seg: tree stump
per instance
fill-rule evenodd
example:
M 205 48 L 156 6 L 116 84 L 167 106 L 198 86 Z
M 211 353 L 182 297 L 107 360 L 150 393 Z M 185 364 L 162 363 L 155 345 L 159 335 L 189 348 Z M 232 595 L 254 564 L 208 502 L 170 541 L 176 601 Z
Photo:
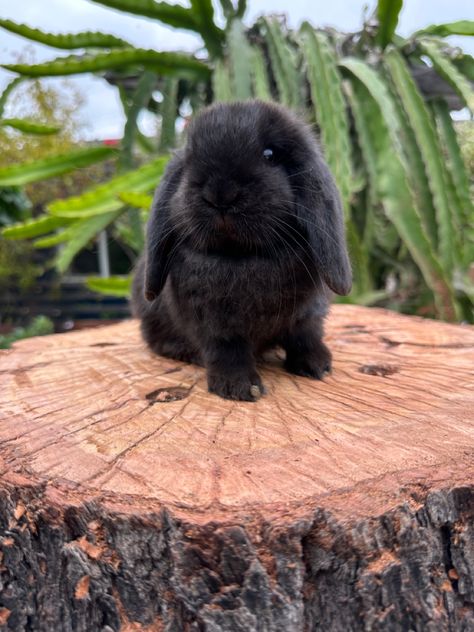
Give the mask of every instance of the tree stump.
M 0 355 L 0 546 L 1 556 L 0 629 L 13 631 L 84 632 L 141 631 L 272 632 L 385 630 L 390 631 L 474 631 L 474 448 L 473 329 L 354 306 L 334 306 L 327 325 L 327 341 L 334 354 L 334 372 L 322 383 L 284 373 L 276 356 L 261 369 L 269 393 L 257 403 L 228 402 L 208 393 L 203 369 L 151 355 L 141 340 L 137 322 L 22 341 Z

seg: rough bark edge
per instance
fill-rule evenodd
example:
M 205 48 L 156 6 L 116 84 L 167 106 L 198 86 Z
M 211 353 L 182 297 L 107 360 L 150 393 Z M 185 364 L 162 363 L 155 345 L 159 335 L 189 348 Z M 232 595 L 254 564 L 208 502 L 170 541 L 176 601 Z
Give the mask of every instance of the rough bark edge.
M 291 508 L 281 506 L 273 518 L 257 514 L 198 523 L 163 510 L 135 515 L 95 500 L 66 502 L 65 492 L 43 484 L 7 483 L 0 492 L 1 574 L 0 613 L 9 631 L 109 632 L 114 631 L 246 631 L 367 630 L 414 631 L 471 630 L 474 625 L 474 502 L 473 473 L 460 468 L 452 484 L 428 486 L 424 477 L 404 488 L 395 499 L 382 499 L 376 484 L 373 496 L 367 486 L 356 491 L 353 501 L 363 507 L 373 501 L 373 510 L 356 516 L 344 515 L 344 491 L 337 498 L 319 499 L 305 516 L 293 518 Z M 453 469 L 436 468 L 439 480 L 454 473 Z

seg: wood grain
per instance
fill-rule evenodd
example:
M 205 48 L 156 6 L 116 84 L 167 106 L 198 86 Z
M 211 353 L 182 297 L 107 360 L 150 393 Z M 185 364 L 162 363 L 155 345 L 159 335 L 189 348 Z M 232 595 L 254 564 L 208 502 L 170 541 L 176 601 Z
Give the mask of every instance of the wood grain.
M 46 553 L 44 544 L 27 545 L 22 554 L 38 567 L 40 553 L 48 566 L 74 551 L 77 570 L 63 580 L 71 589 L 61 614 L 53 605 L 31 606 L 36 622 L 47 616 L 60 630 L 106 630 L 93 618 L 104 612 L 103 595 L 111 597 L 109 629 L 206 630 L 474 629 L 449 627 L 453 621 L 474 627 L 474 535 L 467 518 L 474 515 L 474 329 L 353 306 L 334 306 L 328 322 L 326 340 L 334 355 L 334 373 L 322 383 L 292 376 L 282 371 L 280 359 L 274 355 L 261 367 L 268 394 L 256 403 L 229 402 L 207 393 L 204 369 L 152 355 L 141 341 L 137 322 L 22 341 L 0 355 L 0 449 L 4 555 L 11 555 L 9 531 L 49 532 L 55 524 L 62 536 L 57 551 Z M 393 586 L 404 554 L 430 584 L 424 588 L 404 580 L 414 596 L 402 605 L 390 601 L 388 587 Z M 156 539 L 161 567 L 151 564 L 140 596 L 131 594 L 131 584 L 143 581 L 132 558 L 143 545 L 144 532 Z M 0 606 L 8 610 L 8 629 L 33 630 L 18 613 L 18 599 L 0 597 Z M 394 541 L 422 511 L 427 525 L 414 524 L 411 545 Z M 446 558 L 447 544 L 458 547 L 463 568 Z M 19 592 L 22 579 L 13 561 L 5 566 Z M 392 544 L 377 531 L 385 518 L 392 526 Z M 353 572 L 345 594 L 330 583 Z M 166 530 L 174 535 L 165 555 L 158 542 Z M 388 604 L 372 602 L 383 584 Z M 261 600 L 248 597 L 253 575 Z M 127 546 L 119 546 L 117 533 L 122 527 Z M 431 541 L 430 560 L 419 557 Z M 48 583 L 39 569 L 38 586 Z M 223 561 L 224 548 L 234 561 Z M 438 627 L 428 627 L 436 613 Z M 225 607 L 224 593 L 234 605 Z M 245 571 L 236 569 L 245 558 Z

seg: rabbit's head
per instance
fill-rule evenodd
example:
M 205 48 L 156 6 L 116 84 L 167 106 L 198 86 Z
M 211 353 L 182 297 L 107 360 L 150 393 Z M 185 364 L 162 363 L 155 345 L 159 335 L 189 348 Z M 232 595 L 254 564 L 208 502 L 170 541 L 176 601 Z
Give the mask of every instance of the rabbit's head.
M 267 256 L 291 256 L 291 244 L 296 242 L 306 250 L 320 276 L 329 287 L 338 294 L 348 294 L 351 286 L 351 271 L 346 249 L 340 200 L 332 178 L 322 158 L 310 129 L 288 110 L 280 106 L 259 101 L 215 105 L 203 110 L 191 123 L 185 148 L 173 161 L 158 191 L 148 229 L 146 289 L 147 297 L 152 298 L 158 294 L 166 279 L 170 253 L 184 243 L 198 250 L 224 256 L 242 257 L 263 254 Z

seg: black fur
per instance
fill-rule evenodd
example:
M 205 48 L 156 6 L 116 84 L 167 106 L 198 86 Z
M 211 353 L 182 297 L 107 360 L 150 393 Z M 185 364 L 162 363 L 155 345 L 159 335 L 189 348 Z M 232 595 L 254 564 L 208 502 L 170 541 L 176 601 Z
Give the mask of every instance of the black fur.
M 346 249 L 340 200 L 332 178 L 309 129 L 284 107 L 256 101 L 242 103 L 219 104 L 202 111 L 191 124 L 186 147 L 173 158 L 157 191 L 148 227 L 145 257 L 138 264 L 133 287 L 133 311 L 141 319 L 143 337 L 154 352 L 181 360 L 202 364 L 207 368 L 209 390 L 227 398 L 252 401 L 264 391 L 256 368 L 256 356 L 267 348 L 280 344 L 286 351 L 286 369 L 295 374 L 321 379 L 331 366 L 331 354 L 322 341 L 322 323 L 328 309 L 330 290 L 347 295 L 351 286 L 351 271 Z

